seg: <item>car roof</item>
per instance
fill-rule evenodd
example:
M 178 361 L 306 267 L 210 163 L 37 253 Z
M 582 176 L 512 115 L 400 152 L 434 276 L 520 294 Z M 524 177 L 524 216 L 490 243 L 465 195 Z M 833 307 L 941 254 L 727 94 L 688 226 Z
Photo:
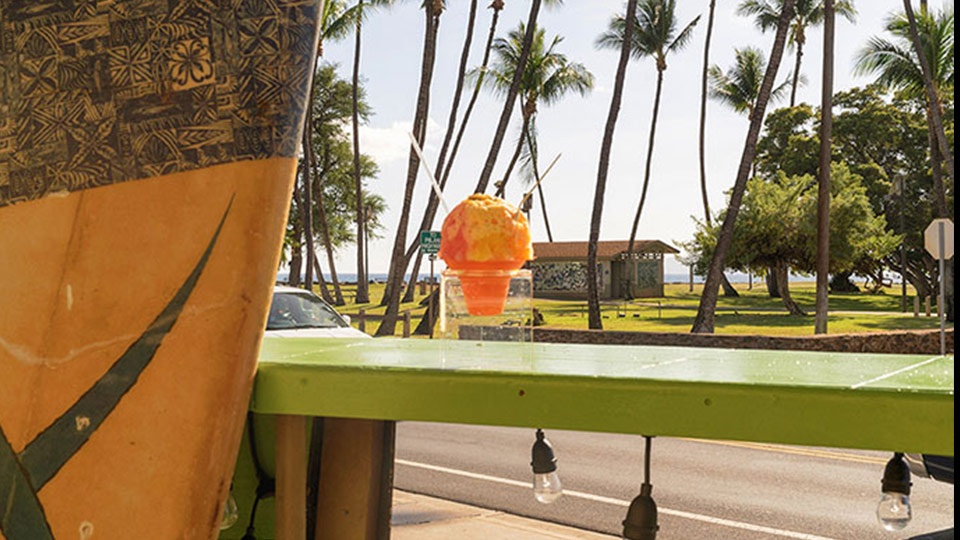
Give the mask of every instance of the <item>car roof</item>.
M 285 285 L 275 285 L 273 288 L 273 292 L 278 292 L 303 293 L 312 292 L 302 288 Z

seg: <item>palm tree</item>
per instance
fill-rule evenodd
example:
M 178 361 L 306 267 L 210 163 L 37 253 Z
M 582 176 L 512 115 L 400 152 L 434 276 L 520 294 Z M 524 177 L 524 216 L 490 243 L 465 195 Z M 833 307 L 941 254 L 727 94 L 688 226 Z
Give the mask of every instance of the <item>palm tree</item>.
M 835 11 L 834 0 L 825 0 L 823 12 L 824 38 L 823 74 L 822 83 L 819 170 L 817 213 L 816 295 L 815 308 L 815 334 L 827 334 L 829 271 L 830 252 L 829 215 L 830 201 L 832 129 L 832 107 L 834 57 Z
M 294 186 L 295 192 L 300 191 L 292 200 L 299 201 L 298 207 L 300 211 L 299 216 L 303 238 L 300 244 L 304 249 L 304 257 L 306 261 L 304 288 L 312 289 L 314 268 L 316 263 L 316 257 L 313 245 L 313 180 L 312 163 L 314 159 L 312 147 L 310 143 L 310 127 L 314 121 L 312 109 L 308 108 L 304 131 L 301 143 L 305 163 L 300 170 L 301 187 Z M 323 44 L 327 39 L 342 39 L 347 34 L 346 18 L 344 17 L 345 5 L 343 0 L 331 0 L 324 3 L 320 19 L 320 33 L 312 70 L 316 74 L 316 58 L 321 57 L 323 53 Z M 300 256 L 298 246 L 298 254 L 291 254 L 290 275 L 293 283 L 299 283 Z M 311 84 L 309 103 L 314 101 L 314 85 Z
M 640 199 L 632 226 L 628 244 L 628 253 L 632 253 L 640 218 L 649 186 L 655 137 L 664 75 L 667 65 L 666 59 L 669 52 L 681 50 L 690 40 L 693 29 L 699 20 L 699 15 L 677 33 L 676 0 L 642 0 L 638 3 L 636 16 L 629 22 L 635 27 L 630 42 L 632 56 L 637 59 L 649 56 L 655 57 L 657 72 L 657 83 L 650 129 L 643 184 Z M 609 29 L 598 38 L 597 46 L 609 48 L 619 48 L 625 39 L 624 35 L 628 19 L 615 18 L 610 22 Z M 625 294 L 630 295 L 630 278 L 629 276 Z
M 710 227 L 712 219 L 709 206 L 707 187 L 705 156 L 705 134 L 706 114 L 709 62 L 709 55 L 715 11 L 716 0 L 710 0 L 707 27 L 704 48 L 701 82 L 701 96 L 699 126 L 699 158 L 702 202 L 704 207 L 705 223 Z
M 715 0 L 711 0 L 709 6 L 708 21 L 704 49 L 701 79 L 701 95 L 699 125 L 699 144 L 698 148 L 699 158 L 701 189 L 701 195 L 704 208 L 705 223 L 709 227 L 713 223 L 708 200 L 705 151 L 706 111 L 708 91 L 709 56 L 715 10 Z M 721 284 L 725 297 L 736 297 L 740 295 L 724 275 Z
M 953 157 L 944 135 L 942 119 L 942 93 L 952 93 L 954 84 L 954 17 L 952 7 L 937 14 L 931 14 L 922 5 L 919 17 L 914 17 L 909 3 L 905 2 L 905 13 L 894 16 L 888 21 L 887 30 L 897 41 L 873 37 L 857 55 L 856 70 L 862 73 L 876 73 L 878 83 L 887 88 L 900 91 L 904 95 L 924 102 L 927 117 L 932 177 L 936 199 L 936 212 L 939 217 L 949 217 L 949 212 L 942 170 L 942 161 L 946 161 L 950 178 L 954 178 Z M 943 278 L 947 294 L 945 310 L 948 319 L 953 322 L 953 258 Z
M 790 102 L 792 108 L 796 103 L 796 90 L 801 81 L 800 70 L 804 47 L 806 43 L 806 29 L 824 23 L 824 0 L 795 0 L 795 14 L 790 24 L 788 43 L 795 48 L 795 61 L 792 76 Z M 779 17 L 785 0 L 744 0 L 737 9 L 737 15 L 754 15 L 757 27 L 764 32 L 776 28 Z M 857 12 L 849 0 L 838 0 L 834 2 L 834 12 L 843 16 L 851 22 L 855 21 Z
M 767 64 L 763 52 L 756 47 L 747 47 L 743 49 L 735 49 L 735 63 L 726 73 L 716 65 L 709 67 L 708 74 L 710 81 L 709 96 L 729 106 L 738 112 L 745 113 L 750 121 L 752 121 Z M 779 297 L 780 293 L 776 278 L 777 273 L 770 268 L 766 282 L 771 297 Z M 788 83 L 784 82 L 771 91 L 771 99 L 778 99 L 785 93 Z M 722 280 L 726 282 L 725 275 Z
M 793 17 L 794 0 L 784 0 L 783 9 L 778 24 L 770 59 L 758 94 L 750 113 L 751 121 L 740 162 L 736 181 L 733 188 L 711 261 L 697 313 L 692 329 L 693 333 L 712 333 L 714 329 L 714 319 L 719 287 L 726 256 L 731 244 L 734 225 L 742 201 L 751 167 L 756 154 L 756 146 L 767 104 L 773 92 L 774 83 L 784 50 L 789 22 Z
M 766 59 L 762 51 L 758 48 L 749 46 L 742 49 L 735 49 L 735 64 L 726 71 L 715 65 L 710 67 L 708 76 L 710 80 L 710 96 L 727 105 L 737 112 L 744 113 L 752 122 L 757 107 L 764 77 L 768 67 Z M 783 96 L 787 88 L 788 83 L 784 82 L 771 90 L 770 99 L 775 100 Z
M 470 48 L 472 46 L 478 0 L 471 0 L 468 19 L 461 54 L 457 81 L 451 106 L 444 138 L 434 171 L 446 171 L 443 175 L 437 179 L 441 190 L 445 187 L 447 179 L 465 127 L 479 91 L 479 85 L 476 85 L 451 153 L 448 161 L 446 157 L 456 125 L 457 115 L 465 81 Z M 419 230 L 423 231 L 430 230 L 440 201 L 435 192 L 431 189 Z M 405 254 L 406 261 L 414 258 L 411 275 L 418 276 L 424 253 L 419 251 L 419 235 L 415 235 Z M 403 296 L 403 302 L 410 302 L 414 300 L 416 281 L 411 279 Z M 501 0 L 490 6 L 494 11 L 492 26 L 495 28 L 500 12 L 504 6 Z M 484 61 L 485 66 L 489 55 L 485 54 Z M 430 303 L 435 300 L 431 296 Z
M 602 215 L 604 197 L 614 132 L 622 99 L 622 94 L 631 48 L 634 28 L 632 24 L 624 30 L 614 88 L 602 142 L 592 213 L 588 246 L 587 269 L 588 301 L 588 323 L 590 329 L 603 330 L 599 304 L 599 294 L 597 284 L 597 246 Z M 624 20 L 633 20 L 636 14 L 637 0 L 628 0 Z
M 369 303 L 369 292 L 367 274 L 367 269 L 365 265 L 365 253 L 364 212 L 362 205 L 364 199 L 361 169 L 361 154 L 359 137 L 360 117 L 359 106 L 360 64 L 362 25 L 371 10 L 377 7 L 391 4 L 393 0 L 359 0 L 357 4 L 348 10 L 344 17 L 353 20 L 355 27 L 354 58 L 352 71 L 353 93 L 352 134 L 354 150 L 353 158 L 354 176 L 354 185 L 357 206 L 356 210 L 357 272 L 356 303 Z
M 535 28 L 528 57 L 520 81 L 519 92 L 522 120 L 516 148 L 495 194 L 503 198 L 513 168 L 522 150 L 529 149 L 533 171 L 536 171 L 536 120 L 538 113 L 538 103 L 554 104 L 571 91 L 584 95 L 593 87 L 594 77 L 583 64 L 570 62 L 565 55 L 556 50 L 563 38 L 554 36 L 547 47 L 545 29 Z M 522 22 L 518 28 L 509 32 L 508 37 L 495 40 L 493 50 L 495 58 L 484 79 L 484 85 L 499 95 L 506 95 L 518 69 L 518 61 L 526 32 L 525 26 Z M 549 223 L 544 210 L 544 217 L 549 235 Z
M 474 191 L 479 194 L 485 192 L 489 183 L 502 143 L 519 92 L 520 78 L 523 72 L 518 69 L 508 91 L 488 155 Z M 521 50 L 516 62 L 516 66 L 525 66 L 530 50 L 542 0 L 532 0 L 526 25 L 526 29 Z
M 411 146 L 409 154 L 407 174 L 404 197 L 391 256 L 387 282 L 381 304 L 386 306 L 384 316 L 376 332 L 376 336 L 394 336 L 399 308 L 401 287 L 408 261 L 404 255 L 413 194 L 420 165 L 418 155 Z M 424 3 L 425 20 L 424 43 L 421 65 L 421 72 L 413 125 L 413 134 L 421 148 L 426 135 L 430 91 L 436 56 L 438 28 L 444 7 L 443 0 L 429 0 Z
M 857 54 L 855 71 L 862 74 L 877 74 L 876 82 L 885 88 L 899 91 L 908 97 L 924 101 L 928 122 L 931 158 L 936 196 L 937 214 L 942 217 L 949 216 L 942 177 L 941 160 L 950 155 L 941 151 L 933 120 L 934 109 L 940 115 L 943 109 L 941 92 L 953 92 L 954 64 L 954 13 L 951 8 L 937 15 L 922 12 L 917 19 L 917 27 L 923 49 L 923 58 L 930 67 L 930 79 L 935 91 L 931 97 L 927 97 L 921 59 L 912 44 L 909 22 L 904 14 L 898 14 L 889 19 L 886 28 L 895 40 L 874 37 Z

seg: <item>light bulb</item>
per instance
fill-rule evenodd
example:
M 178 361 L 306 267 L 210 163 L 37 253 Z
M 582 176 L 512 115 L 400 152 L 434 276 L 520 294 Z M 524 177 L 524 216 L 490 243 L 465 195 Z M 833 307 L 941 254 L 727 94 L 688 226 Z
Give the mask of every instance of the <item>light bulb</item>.
M 541 430 L 537 429 L 535 442 L 532 449 L 532 459 L 531 464 L 534 475 L 533 482 L 533 489 L 536 500 L 545 504 L 554 503 L 562 494 L 562 487 L 557 471 L 557 461 L 551 445 Z
M 554 502 L 562 496 L 562 486 L 559 477 L 555 471 L 547 473 L 539 474 L 534 474 L 533 488 L 535 497 L 539 503 L 549 504 Z
M 898 531 L 904 529 L 908 524 L 912 517 L 912 510 L 908 495 L 902 493 L 890 492 L 884 492 L 877 507 L 877 518 L 883 528 L 889 531 Z
M 231 492 L 225 503 L 221 519 L 220 530 L 226 530 L 233 526 L 239 520 L 239 510 L 236 502 Z

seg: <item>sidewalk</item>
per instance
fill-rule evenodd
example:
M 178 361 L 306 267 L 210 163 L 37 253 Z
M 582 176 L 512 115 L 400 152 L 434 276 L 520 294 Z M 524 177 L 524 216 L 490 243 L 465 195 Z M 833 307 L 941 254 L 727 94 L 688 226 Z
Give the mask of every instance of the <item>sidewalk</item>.
M 615 537 L 517 516 L 497 511 L 479 508 L 407 492 L 395 490 L 393 494 L 393 512 L 391 536 L 392 540 L 448 540 L 452 539 L 467 540 L 479 539 L 486 540 L 611 540 Z

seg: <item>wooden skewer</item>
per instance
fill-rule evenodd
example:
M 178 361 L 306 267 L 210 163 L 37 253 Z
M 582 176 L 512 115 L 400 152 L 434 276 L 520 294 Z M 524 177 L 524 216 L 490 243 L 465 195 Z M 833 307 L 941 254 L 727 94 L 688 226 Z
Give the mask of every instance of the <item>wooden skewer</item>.
M 537 181 L 523 197 L 518 205 L 518 214 L 523 205 L 537 187 L 543 180 L 561 156 L 559 153 L 548 166 L 540 177 Z
M 446 213 L 449 214 L 449 208 L 442 196 L 442 191 L 440 186 L 425 160 L 420 147 L 413 133 L 408 131 L 409 138 L 423 168 L 432 183 L 434 191 L 438 198 Z

